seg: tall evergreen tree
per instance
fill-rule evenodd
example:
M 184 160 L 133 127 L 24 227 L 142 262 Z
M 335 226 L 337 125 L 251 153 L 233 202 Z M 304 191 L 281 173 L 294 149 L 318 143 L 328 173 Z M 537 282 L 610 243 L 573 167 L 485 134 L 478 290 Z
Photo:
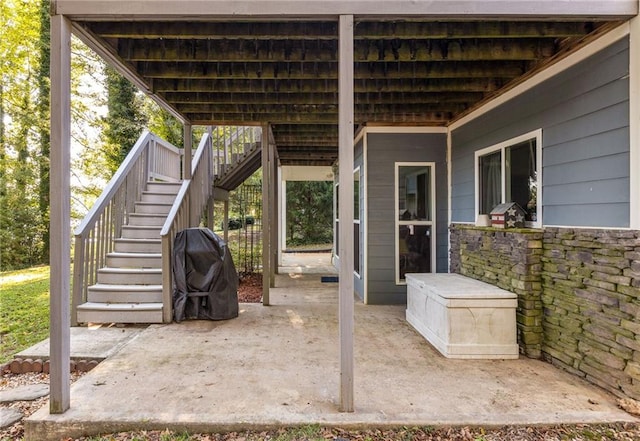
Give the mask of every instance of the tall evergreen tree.
M 109 169 L 114 173 L 136 142 L 145 124 L 145 118 L 141 111 L 141 103 L 136 98 L 136 87 L 110 67 L 106 67 L 105 73 L 107 88 L 107 101 L 108 113 L 105 119 L 104 135 L 106 140 L 105 153 Z
M 39 263 L 42 246 L 40 215 L 38 210 L 37 167 L 34 156 L 33 146 L 37 144 L 37 132 L 38 122 L 34 102 L 39 92 L 35 81 L 37 68 L 37 44 L 39 32 L 39 20 L 34 25 L 32 17 L 38 17 L 40 2 L 6 0 L 0 3 L 0 27 L 3 31 L 3 36 L 0 40 L 0 80 L 3 89 L 0 97 L 3 116 L 2 121 L 2 149 L 0 153 L 2 157 L 2 190 L 0 196 L 0 263 L 2 269 L 23 267 Z
M 41 263 L 49 263 L 49 246 L 50 230 L 49 226 L 50 186 L 49 165 L 50 153 L 50 120 L 49 116 L 50 98 L 50 0 L 40 0 L 39 68 L 37 76 L 38 88 L 38 105 L 40 154 L 39 159 L 39 207 L 42 231 L 42 246 Z
M 305 244 L 314 244 L 331 243 L 333 235 L 332 227 L 333 215 L 333 182 L 317 181 L 289 181 L 287 185 L 287 217 L 288 243 L 292 245 Z

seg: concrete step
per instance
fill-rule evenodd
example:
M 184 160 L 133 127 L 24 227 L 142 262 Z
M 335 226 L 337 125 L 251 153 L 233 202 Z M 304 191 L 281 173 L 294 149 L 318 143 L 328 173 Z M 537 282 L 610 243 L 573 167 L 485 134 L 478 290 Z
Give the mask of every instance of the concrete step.
M 114 268 L 106 267 L 98 270 L 98 275 L 97 280 L 98 284 L 134 285 L 162 285 L 162 272 L 160 268 L 145 268 L 141 269 L 125 268 Z
M 122 227 L 122 238 L 147 239 L 160 239 L 161 226 L 138 226 L 126 225 Z
M 141 198 L 141 202 L 154 203 L 168 204 L 172 204 L 175 200 L 176 196 L 174 194 L 162 193 L 151 192 L 147 191 L 143 191 Z
M 162 257 L 161 253 L 139 253 L 113 252 L 108 254 L 107 255 L 107 267 L 118 268 L 161 268 L 162 264 Z
M 158 203 L 140 202 L 136 202 L 134 210 L 135 213 L 144 214 L 154 214 L 167 215 L 172 207 L 172 203 Z
M 89 302 L 96 303 L 162 303 L 162 285 L 124 285 L 102 284 L 88 286 L 87 298 Z
M 163 226 L 166 219 L 166 215 L 151 214 L 137 213 L 132 213 L 129 217 L 129 225 L 142 226 Z
M 146 186 L 146 190 L 150 192 L 159 193 L 167 193 L 175 195 L 178 193 L 180 188 L 182 184 L 181 182 L 163 182 L 155 181 L 153 182 L 148 182 Z
M 114 239 L 114 248 L 115 252 L 126 253 L 161 253 L 162 251 L 161 239 L 142 239 L 122 238 Z
M 162 303 L 110 303 L 88 302 L 78 306 L 78 321 L 82 323 L 162 323 Z

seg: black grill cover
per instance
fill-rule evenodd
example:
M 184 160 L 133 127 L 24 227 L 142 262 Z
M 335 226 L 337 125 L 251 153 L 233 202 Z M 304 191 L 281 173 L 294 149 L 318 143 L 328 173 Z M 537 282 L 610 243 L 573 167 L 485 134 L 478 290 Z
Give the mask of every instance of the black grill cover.
M 238 283 L 238 276 L 229 250 L 224 240 L 207 228 L 191 228 L 179 232 L 176 236 L 173 256 L 174 262 L 173 269 L 175 288 L 173 295 L 174 321 L 179 322 L 186 319 L 224 320 L 237 317 L 239 308 L 237 295 Z

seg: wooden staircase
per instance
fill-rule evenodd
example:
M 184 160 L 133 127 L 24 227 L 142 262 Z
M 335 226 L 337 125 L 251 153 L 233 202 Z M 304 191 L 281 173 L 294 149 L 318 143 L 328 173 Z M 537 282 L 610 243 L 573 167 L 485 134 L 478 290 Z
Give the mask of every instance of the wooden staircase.
M 98 270 L 97 283 L 87 288 L 87 301 L 77 307 L 77 321 L 83 323 L 163 323 L 162 284 L 162 253 L 160 232 L 180 188 L 181 182 L 148 182 L 140 200 L 135 203 L 134 213 L 130 214 L 128 224 L 122 226 L 121 237 L 114 240 L 114 251 L 106 255 L 106 266 Z

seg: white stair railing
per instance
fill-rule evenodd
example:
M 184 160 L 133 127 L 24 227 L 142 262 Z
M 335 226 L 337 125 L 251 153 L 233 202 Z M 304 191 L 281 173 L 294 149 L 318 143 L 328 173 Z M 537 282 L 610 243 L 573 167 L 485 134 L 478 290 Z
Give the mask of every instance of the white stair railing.
M 163 321 L 167 323 L 172 321 L 173 317 L 172 304 L 173 282 L 173 273 L 172 269 L 174 240 L 177 233 L 186 228 L 198 227 L 213 193 L 212 140 L 210 134 L 205 134 L 201 140 L 192 161 L 192 179 L 184 180 L 161 231 L 162 249 L 163 304 Z
M 214 150 L 213 158 L 214 166 L 214 176 L 221 176 L 234 167 L 236 163 L 241 162 L 243 155 L 249 151 L 249 146 L 254 146 L 261 140 L 261 128 L 254 126 L 219 126 L 214 128 L 214 138 L 213 142 Z
M 121 237 L 122 226 L 128 224 L 130 214 L 134 212 L 135 202 L 140 200 L 146 184 L 150 179 L 177 182 L 181 180 L 181 166 L 182 150 L 168 143 L 146 130 L 140 137 L 114 175 L 101 195 L 75 231 L 75 238 L 72 307 L 72 323 L 77 325 L 77 307 L 87 300 L 87 288 L 96 283 L 98 270 L 106 265 L 106 255 L 114 250 L 114 239 Z

